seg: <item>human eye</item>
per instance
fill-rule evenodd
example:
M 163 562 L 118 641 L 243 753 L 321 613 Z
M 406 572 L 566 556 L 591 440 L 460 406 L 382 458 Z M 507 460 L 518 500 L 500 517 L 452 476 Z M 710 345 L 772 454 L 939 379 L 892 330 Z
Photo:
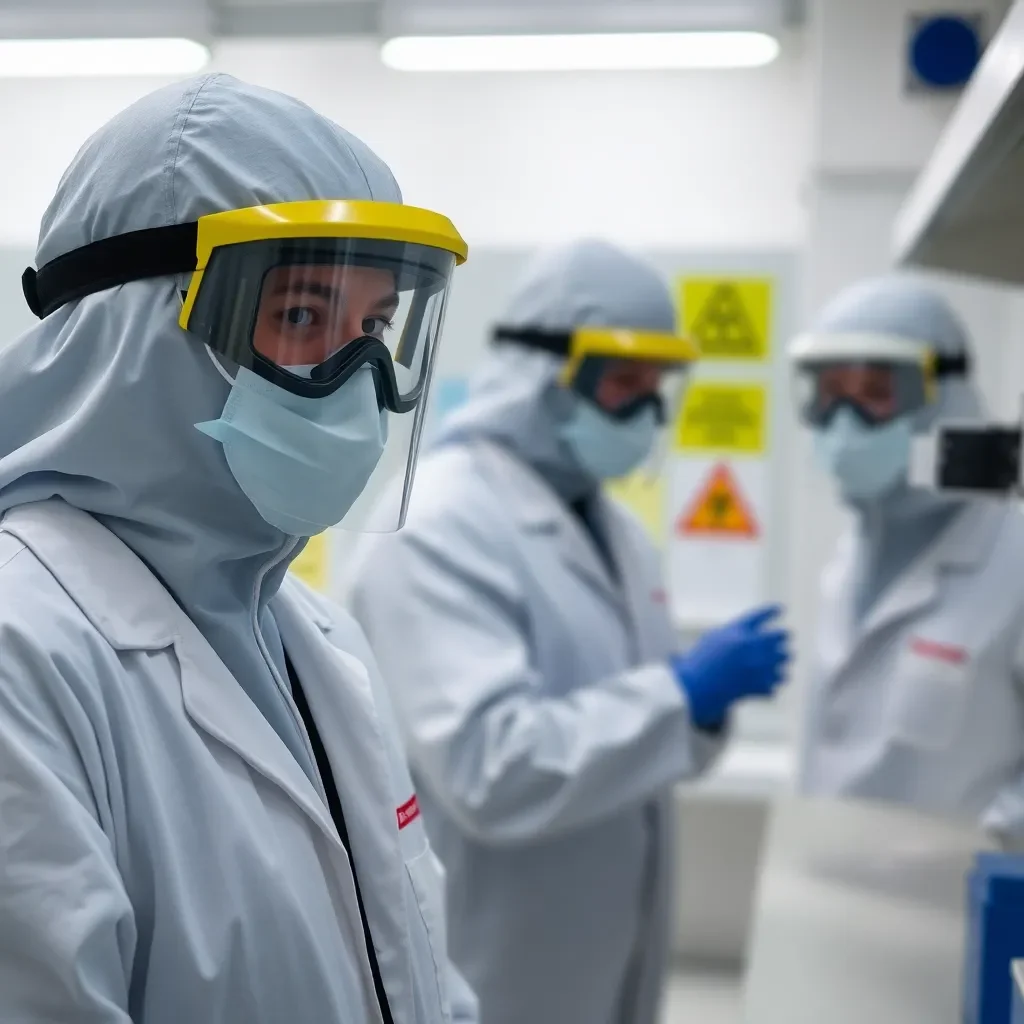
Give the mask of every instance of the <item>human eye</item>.
M 298 305 L 284 307 L 278 314 L 279 319 L 282 324 L 292 328 L 307 328 L 316 325 L 319 321 L 318 311 L 310 306 Z
M 380 315 L 368 317 L 363 319 L 362 324 L 362 328 L 364 335 L 378 338 L 386 332 L 394 328 L 394 322 L 392 318 Z

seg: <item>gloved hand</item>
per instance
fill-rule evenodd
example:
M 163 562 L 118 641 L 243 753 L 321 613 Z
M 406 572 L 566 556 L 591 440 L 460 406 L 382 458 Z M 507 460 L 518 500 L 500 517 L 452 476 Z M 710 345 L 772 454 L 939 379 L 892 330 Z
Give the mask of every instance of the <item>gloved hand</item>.
M 732 704 L 743 698 L 772 695 L 783 679 L 789 658 L 788 643 L 789 635 L 786 630 L 764 628 L 781 613 L 781 606 L 769 606 L 757 610 L 704 635 L 688 653 L 672 657 L 671 666 L 687 698 L 692 720 L 699 728 L 710 729 L 722 725 Z

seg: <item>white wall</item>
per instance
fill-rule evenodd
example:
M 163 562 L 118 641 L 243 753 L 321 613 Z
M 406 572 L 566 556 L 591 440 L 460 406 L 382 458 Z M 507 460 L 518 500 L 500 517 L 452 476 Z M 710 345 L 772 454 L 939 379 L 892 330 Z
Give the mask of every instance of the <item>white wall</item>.
M 385 70 L 371 41 L 226 43 L 216 51 L 217 68 L 297 95 L 360 136 L 392 164 L 410 202 L 447 212 L 472 244 L 531 245 L 582 233 L 600 233 L 636 246 L 723 248 L 782 248 L 802 240 L 804 221 L 799 189 L 807 161 L 809 100 L 800 34 L 786 37 L 782 57 L 766 68 L 747 71 L 552 75 L 412 75 Z M 6 140 L 0 174 L 1 195 L 0 244 L 34 242 L 41 213 L 64 168 L 84 138 L 124 105 L 155 86 L 152 80 L 74 82 L 0 82 L 0 136 Z

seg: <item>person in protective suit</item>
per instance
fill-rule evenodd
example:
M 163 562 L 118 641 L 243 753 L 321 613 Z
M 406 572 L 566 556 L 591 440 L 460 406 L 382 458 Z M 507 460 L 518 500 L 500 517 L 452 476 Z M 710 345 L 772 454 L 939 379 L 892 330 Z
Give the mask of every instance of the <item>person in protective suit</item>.
M 447 965 L 442 876 L 428 843 L 377 666 L 353 620 L 286 574 L 308 537 L 337 523 L 364 524 L 359 502 L 391 478 L 410 476 L 444 295 L 467 247 L 446 217 L 404 206 L 389 168 L 357 139 L 295 99 L 215 74 L 161 89 L 128 108 L 90 138 L 73 160 L 43 218 L 35 266 L 24 274 L 25 295 L 41 323 L 0 352 L 0 1021 L 111 1024 L 387 1024 L 478 1020 L 475 999 Z
M 1024 593 L 1019 568 L 1024 560 L 1024 518 L 1015 504 L 936 492 L 912 485 L 908 478 L 913 440 L 947 422 L 978 422 L 984 410 L 971 376 L 970 344 L 962 324 L 941 296 L 911 276 L 889 275 L 855 284 L 828 304 L 811 330 L 795 339 L 790 348 L 804 422 L 812 430 L 816 455 L 852 516 L 833 559 L 824 572 L 800 772 L 800 787 L 809 794 L 888 801 L 977 823 L 1001 837 L 1018 841 L 1024 830 Z
M 531 265 L 494 333 L 494 348 L 474 382 L 467 403 L 447 420 L 417 478 L 407 526 L 392 538 L 366 539 L 356 561 L 350 605 L 374 646 L 393 694 L 429 833 L 447 870 L 451 954 L 479 996 L 487 1024 L 650 1024 L 656 1017 L 666 961 L 671 900 L 672 785 L 704 772 L 724 743 L 729 710 L 739 699 L 769 696 L 784 677 L 786 634 L 768 625 L 778 609 L 764 609 L 706 635 L 690 653 L 680 653 L 670 619 L 656 550 L 634 517 L 602 494 L 601 483 L 644 464 L 674 412 L 695 346 L 675 333 L 675 312 L 665 284 L 649 266 L 603 242 L 581 242 L 543 255 Z

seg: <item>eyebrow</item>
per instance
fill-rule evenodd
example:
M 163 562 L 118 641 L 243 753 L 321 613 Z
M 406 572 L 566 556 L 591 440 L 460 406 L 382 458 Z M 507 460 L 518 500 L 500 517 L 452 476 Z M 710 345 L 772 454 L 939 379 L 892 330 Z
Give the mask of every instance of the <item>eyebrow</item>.
M 291 281 L 283 281 L 276 286 L 271 294 L 275 297 L 279 297 L 297 293 L 303 293 L 327 299 L 333 298 L 336 293 L 334 287 L 314 281 L 295 282 Z
M 311 295 L 329 300 L 336 298 L 337 292 L 333 286 L 314 281 L 294 282 L 285 281 L 278 284 L 272 293 L 273 297 L 278 297 L 290 295 L 297 293 Z M 400 297 L 397 291 L 393 291 L 375 302 L 371 308 L 376 310 L 395 309 L 399 306 Z

